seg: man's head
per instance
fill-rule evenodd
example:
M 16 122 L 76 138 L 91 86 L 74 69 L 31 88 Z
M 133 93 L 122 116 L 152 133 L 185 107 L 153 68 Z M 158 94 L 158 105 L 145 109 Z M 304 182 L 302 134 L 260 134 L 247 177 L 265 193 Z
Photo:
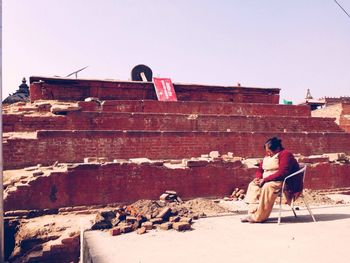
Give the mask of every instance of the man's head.
M 282 149 L 283 151 L 283 145 L 282 147 L 281 141 L 280 139 L 276 137 L 272 137 L 265 142 L 264 146 L 265 152 L 266 150 L 267 155 L 272 156 L 281 151 Z

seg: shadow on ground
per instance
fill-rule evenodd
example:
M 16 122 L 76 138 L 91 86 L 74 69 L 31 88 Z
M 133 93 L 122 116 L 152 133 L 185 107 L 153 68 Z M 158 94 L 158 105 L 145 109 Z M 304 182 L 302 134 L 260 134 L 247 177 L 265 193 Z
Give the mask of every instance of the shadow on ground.
M 330 221 L 341 220 L 350 218 L 350 214 L 314 214 L 314 216 L 317 222 Z M 313 221 L 310 215 L 298 215 L 296 219 L 293 215 L 289 216 L 282 216 L 281 219 L 281 223 L 308 223 L 313 222 Z M 269 219 L 264 223 L 277 223 L 278 219 L 278 217 L 273 217 Z

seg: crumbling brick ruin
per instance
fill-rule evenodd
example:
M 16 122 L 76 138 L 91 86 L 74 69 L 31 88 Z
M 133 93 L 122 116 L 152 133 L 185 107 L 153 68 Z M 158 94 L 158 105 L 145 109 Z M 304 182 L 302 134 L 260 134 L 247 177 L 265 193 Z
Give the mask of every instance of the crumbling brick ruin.
M 3 107 L 3 149 L 5 176 L 10 179 L 5 182 L 5 194 L 4 207 L 8 216 L 13 215 L 15 210 L 33 210 L 40 214 L 54 212 L 65 207 L 85 206 L 132 202 L 142 199 L 156 199 L 166 190 L 174 190 L 184 199 L 199 197 L 220 197 L 230 194 L 234 187 L 245 188 L 254 175 L 256 159 L 264 155 L 262 144 L 270 137 L 277 136 L 281 138 L 286 148 L 295 153 L 300 162 L 311 163 L 305 187 L 312 189 L 322 189 L 350 187 L 350 165 L 347 158 L 350 153 L 350 133 L 335 122 L 335 118 L 323 117 L 312 117 L 309 106 L 279 105 L 279 89 L 272 89 L 174 84 L 178 102 L 157 102 L 153 83 L 30 77 L 30 103 L 21 102 Z M 78 257 L 71 251 L 73 261 Z M 212 150 L 221 153 L 211 155 Z
M 347 100 L 341 101 L 335 101 L 331 104 L 330 105 L 326 104 L 326 107 L 325 107 L 312 111 L 312 116 L 315 117 L 328 117 L 335 118 L 335 121 L 339 126 L 341 128 L 347 132 L 350 132 L 350 99 Z

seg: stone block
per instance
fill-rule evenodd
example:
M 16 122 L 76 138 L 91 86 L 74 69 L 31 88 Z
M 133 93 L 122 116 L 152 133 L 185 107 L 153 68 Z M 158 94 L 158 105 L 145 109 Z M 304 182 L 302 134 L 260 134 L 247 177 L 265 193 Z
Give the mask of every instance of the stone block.
M 134 223 L 137 221 L 137 218 L 133 216 L 126 216 L 126 219 L 125 219 L 127 223 L 133 224 Z
M 63 112 L 76 111 L 80 110 L 80 107 L 79 106 L 71 105 L 52 105 L 51 109 L 50 109 L 52 113 L 56 114 L 59 113 Z
M 95 102 L 100 104 L 101 103 L 99 99 L 100 98 L 94 97 L 88 97 L 83 100 L 86 102 Z
M 38 167 L 36 166 L 30 166 L 32 167 L 27 167 L 23 169 L 26 171 L 34 171 L 38 169 Z
M 316 155 L 312 155 L 308 157 L 303 157 L 297 158 L 297 161 L 300 163 L 312 163 L 312 164 L 316 163 L 329 162 L 329 158 L 328 156 Z
M 153 226 L 153 223 L 148 221 L 149 222 L 146 222 L 142 223 L 141 227 L 145 227 L 147 231 L 148 230 L 152 230 Z
M 137 230 L 137 234 L 141 234 L 139 235 L 144 234 L 148 231 L 147 230 L 146 227 L 142 227 L 138 229 Z
M 116 217 L 116 213 L 114 211 L 108 210 L 104 210 L 106 211 L 101 211 L 100 213 L 103 218 L 107 220 L 110 220 Z
M 98 158 L 96 157 L 85 157 L 84 159 L 84 163 L 97 163 L 98 162 Z
M 174 224 L 170 222 L 166 222 L 161 224 L 160 223 L 159 228 L 162 230 L 168 230 L 172 228 L 172 224 Z
M 187 166 L 190 168 L 194 167 L 198 167 L 207 166 L 208 165 L 208 161 L 203 161 L 205 160 L 200 161 L 194 160 L 190 160 L 188 161 L 187 162 Z
M 120 231 L 123 233 L 127 233 L 132 232 L 133 228 L 132 229 L 132 225 L 126 224 L 121 224 L 117 227 L 120 227 Z
M 192 218 L 188 217 L 181 217 L 179 221 L 180 222 L 184 222 L 191 223 L 192 222 Z
M 248 168 L 254 168 L 258 167 L 261 160 L 260 158 L 249 158 L 242 160 L 242 163 Z
M 163 219 L 158 217 L 154 218 L 153 218 L 149 221 L 153 224 L 161 224 L 163 221 Z
M 184 231 L 189 230 L 191 229 L 191 225 L 189 223 L 185 222 L 175 222 L 177 223 L 173 223 L 172 227 L 174 227 L 172 228 L 178 231 Z
M 166 190 L 165 193 L 171 195 L 177 195 L 177 192 L 172 190 Z
M 182 162 L 182 160 L 170 160 L 170 164 L 181 164 Z
M 195 215 L 192 215 L 191 219 L 192 217 L 192 220 L 198 220 L 199 219 L 199 215 L 197 214 L 193 214 Z
M 180 217 L 178 216 L 172 216 L 170 217 L 169 218 L 169 222 L 176 222 L 180 221 Z
M 346 161 L 347 159 L 347 158 L 345 153 L 325 153 L 327 154 L 323 154 L 323 156 L 328 157 L 330 162 L 342 161 Z
M 102 164 L 108 162 L 108 158 L 104 157 L 99 157 L 98 160 L 98 162 Z
M 166 220 L 170 217 L 171 213 L 171 209 L 169 207 L 165 207 L 158 213 L 157 217 L 160 218 L 164 219 L 162 220 Z
M 228 152 L 227 154 L 228 158 L 233 158 L 234 156 L 232 152 Z
M 169 194 L 164 193 L 158 198 L 163 201 L 167 200 L 167 199 L 169 196 Z
M 121 233 L 121 228 L 119 227 L 115 227 L 110 230 L 110 234 L 113 236 L 120 235 Z
M 93 224 L 91 228 L 93 230 L 108 229 L 112 227 L 112 223 L 110 221 L 106 221 L 102 220 L 104 221 L 100 221 Z
M 44 172 L 40 170 L 36 171 L 35 171 L 31 174 L 34 176 L 39 176 L 44 174 Z
M 79 243 L 79 235 L 77 236 L 69 237 L 65 238 L 64 237 L 61 241 L 62 244 L 70 245 L 74 245 L 75 243 L 75 245 Z
M 209 157 L 212 158 L 216 158 L 220 157 L 220 153 L 217 151 L 212 151 L 209 153 Z
M 8 211 L 4 213 L 4 216 L 8 217 L 11 216 L 26 216 L 30 213 L 29 212 L 28 210 L 16 210 L 12 211 Z
M 151 160 L 147 158 L 130 158 L 132 159 L 128 159 L 133 163 L 139 164 L 143 164 L 147 163 L 147 164 L 151 163 Z

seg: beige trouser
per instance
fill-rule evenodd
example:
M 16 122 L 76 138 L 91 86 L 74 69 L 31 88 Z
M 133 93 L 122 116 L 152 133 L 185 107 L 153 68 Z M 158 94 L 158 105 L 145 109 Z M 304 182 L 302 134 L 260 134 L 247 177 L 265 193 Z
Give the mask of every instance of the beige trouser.
M 275 201 L 282 187 L 282 182 L 273 181 L 265 183 L 262 187 L 258 186 L 252 181 L 249 185 L 247 191 L 245 200 L 248 204 L 248 213 L 254 221 L 258 222 L 262 222 L 266 220 L 269 216 L 272 210 Z

